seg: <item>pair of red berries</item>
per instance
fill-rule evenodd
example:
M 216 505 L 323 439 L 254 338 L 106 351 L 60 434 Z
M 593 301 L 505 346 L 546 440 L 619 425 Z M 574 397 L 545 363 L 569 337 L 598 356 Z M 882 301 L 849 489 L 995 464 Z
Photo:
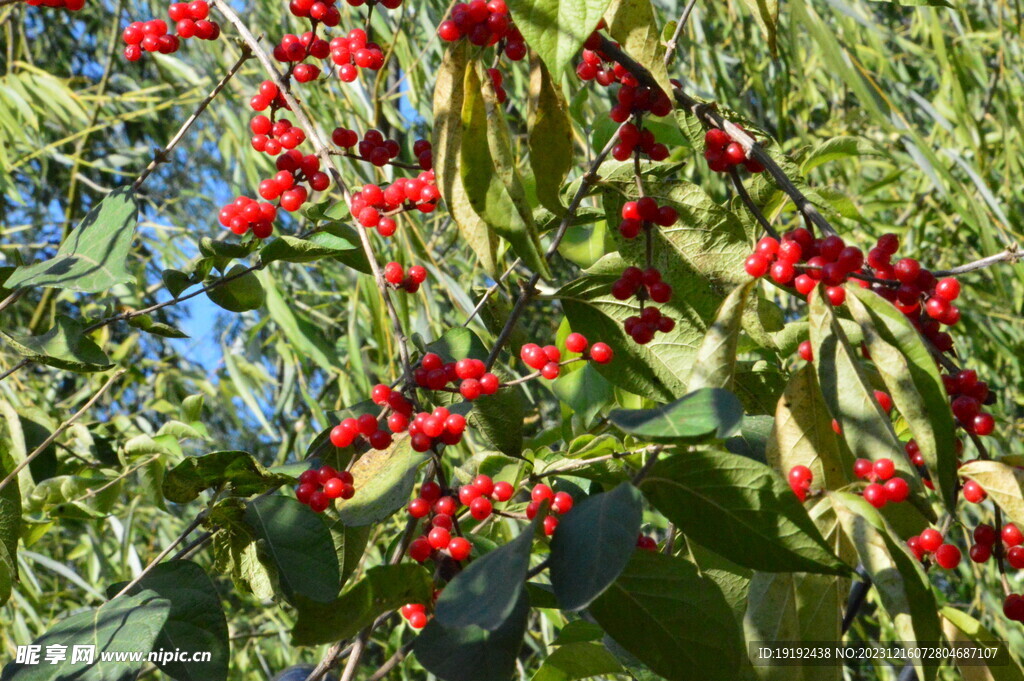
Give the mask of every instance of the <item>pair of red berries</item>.
M 856 477 L 869 481 L 862 494 L 865 500 L 876 508 L 882 508 L 888 503 L 899 503 L 904 501 L 908 498 L 910 491 L 907 481 L 899 477 L 893 477 L 895 473 L 895 464 L 891 459 L 883 458 L 874 462 L 864 459 L 858 459 L 854 462 L 853 471 Z
M 332 499 L 351 499 L 355 493 L 353 476 L 347 471 L 338 472 L 332 466 L 324 466 L 318 469 L 310 469 L 303 472 L 299 479 L 299 484 L 295 490 L 297 500 L 307 505 L 316 513 L 320 513 L 327 509 Z
M 405 291 L 409 293 L 415 293 L 427 277 L 427 272 L 424 267 L 416 265 L 410 266 L 407 274 L 400 263 L 394 262 L 388 262 L 384 268 L 384 276 L 386 281 L 394 288 Z
M 268 238 L 272 234 L 274 221 L 278 210 L 273 204 L 259 202 L 249 197 L 239 196 L 233 202 L 226 205 L 219 211 L 219 220 L 221 225 L 230 229 L 235 235 L 243 235 L 251 229 L 256 237 L 262 239 Z
M 450 14 L 450 19 L 443 21 L 438 28 L 438 37 L 447 42 L 454 42 L 466 36 L 472 45 L 483 47 L 493 45 L 504 39 L 503 53 L 512 61 L 520 61 L 525 57 L 527 49 L 522 35 L 513 23 L 504 0 L 473 0 L 468 3 L 460 2 L 454 5 Z
M 422 629 L 429 621 L 424 604 L 412 603 L 403 606 L 400 610 L 401 615 L 413 629 Z M 363 1 L 359 0 L 360 4 Z
M 627 300 L 634 296 L 642 300 L 649 299 L 657 303 L 667 303 L 672 297 L 673 289 L 668 283 L 663 281 L 660 271 L 656 268 L 652 267 L 642 270 L 636 267 L 630 266 L 625 269 L 619 279 L 612 284 L 611 291 L 612 296 L 618 300 Z
M 961 551 L 954 545 L 944 542 L 942 534 L 937 530 L 929 528 L 921 532 L 919 536 L 910 537 L 907 541 L 907 545 L 918 560 L 923 562 L 930 553 L 936 564 L 945 569 L 950 570 L 954 569 L 959 565 L 961 558 Z
M 610 346 L 602 342 L 598 342 L 590 346 L 587 338 L 582 334 L 575 332 L 571 332 L 566 338 L 565 345 L 568 352 L 573 353 L 582 354 L 585 359 L 590 359 L 599 364 L 606 364 L 612 361 L 614 354 Z
M 574 507 L 574 499 L 569 493 L 562 491 L 556 493 L 550 486 L 539 482 L 531 491 L 531 500 L 527 506 L 526 513 L 528 519 L 533 520 L 536 516 L 545 500 L 550 503 L 550 513 L 544 518 L 543 527 L 546 535 L 551 536 L 555 531 L 559 523 L 559 516 L 569 512 Z
M 705 133 L 705 147 L 704 156 L 710 170 L 721 173 L 727 172 L 738 165 L 743 165 L 750 173 L 759 173 L 764 171 L 764 166 L 755 159 L 747 157 L 746 152 L 740 144 L 732 139 L 724 129 L 712 128 Z

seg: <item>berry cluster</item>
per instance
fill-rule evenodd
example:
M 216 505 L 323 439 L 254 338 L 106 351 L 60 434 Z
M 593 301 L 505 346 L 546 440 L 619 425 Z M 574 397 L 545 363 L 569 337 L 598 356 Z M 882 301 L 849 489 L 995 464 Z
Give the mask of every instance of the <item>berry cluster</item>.
M 269 201 L 280 199 L 280 207 L 290 212 L 298 210 L 307 199 L 309 193 L 300 183 L 307 182 L 311 191 L 324 191 L 330 186 L 330 176 L 320 170 L 320 159 L 315 155 L 304 155 L 296 150 L 291 150 L 277 158 L 276 165 L 278 172 L 272 177 L 261 181 L 258 190 L 261 197 Z
M 254 111 L 261 112 L 270 108 L 270 117 L 260 114 L 253 117 L 250 122 L 250 129 L 253 134 L 250 141 L 253 149 L 271 156 L 277 156 L 284 150 L 293 150 L 306 140 L 305 132 L 285 118 L 277 119 L 277 110 L 290 108 L 280 89 L 274 82 L 267 80 L 260 84 L 257 94 L 250 99 L 250 106 Z
M 619 225 L 620 234 L 627 239 L 634 239 L 643 231 L 652 229 L 654 225 L 665 227 L 673 226 L 678 221 L 678 213 L 675 208 L 668 205 L 659 206 L 653 197 L 642 197 L 636 201 L 629 201 L 624 204 L 621 211 L 622 219 Z
M 355 28 L 346 36 L 339 36 L 332 39 L 329 45 L 330 58 L 337 67 L 338 78 L 343 82 L 352 82 L 358 77 L 360 69 L 379 70 L 384 64 L 385 59 L 383 50 L 378 44 L 367 41 L 367 34 L 363 29 Z
M 961 558 L 961 552 L 954 544 L 944 543 L 942 534 L 937 530 L 929 528 L 921 532 L 919 536 L 910 537 L 907 541 L 907 545 L 918 560 L 924 562 L 928 555 L 931 555 L 935 563 L 941 567 L 948 570 L 954 569 L 959 565 Z
M 540 346 L 534 343 L 527 343 L 521 347 L 520 357 L 527 366 L 539 372 L 542 377 L 549 380 L 559 377 L 562 364 L 575 360 L 562 361 L 561 351 L 555 345 Z M 571 333 L 566 339 L 566 347 L 569 352 L 583 354 L 583 359 L 591 359 L 599 364 L 605 364 L 611 361 L 614 353 L 607 344 L 599 342 L 590 347 L 586 337 L 578 333 Z
M 610 153 L 616 160 L 623 161 L 636 153 L 646 154 L 652 161 L 661 161 L 668 157 L 669 151 L 666 145 L 657 142 L 652 132 L 643 128 L 643 116 L 648 113 L 662 118 L 672 112 L 672 102 L 664 91 L 643 86 L 620 64 L 600 50 L 601 36 L 598 31 L 606 26 L 603 20 L 587 40 L 581 54 L 582 61 L 576 67 L 577 76 L 584 81 L 594 81 L 606 88 L 618 82 L 621 86 L 616 95 L 616 103 L 609 112 L 610 119 L 618 123 L 624 123 L 632 118 L 633 122 L 623 125 L 619 132 L 619 140 Z
M 409 626 L 415 629 L 421 629 L 426 626 L 429 620 L 425 605 L 416 603 L 411 603 L 403 606 L 400 610 L 402 617 L 408 622 Z
M 197 38 L 201 40 L 216 40 L 220 34 L 220 28 L 217 22 L 209 20 L 209 4 L 204 0 L 193 0 L 189 2 L 180 2 L 171 4 L 168 9 L 169 18 L 174 22 L 176 34 L 169 34 L 167 23 L 159 18 L 144 22 L 132 22 L 123 31 L 122 38 L 125 43 L 124 56 L 129 61 L 138 61 L 144 52 L 158 52 L 168 54 L 178 51 L 181 39 Z
M 545 534 L 550 537 L 555 531 L 559 523 L 558 516 L 563 515 L 571 510 L 574 504 L 573 498 L 569 493 L 562 491 L 555 493 L 550 486 L 540 483 L 533 487 L 531 494 L 531 500 L 526 509 L 527 518 L 533 520 L 540 509 L 543 502 L 550 501 L 550 512 L 544 519 L 543 525 Z
M 863 498 L 876 508 L 882 508 L 888 503 L 899 503 L 906 500 L 910 492 L 909 484 L 903 478 L 893 477 L 895 472 L 895 464 L 891 459 L 883 458 L 874 462 L 864 459 L 857 459 L 854 463 L 853 470 L 855 477 L 869 481 L 863 492 Z
M 448 384 L 457 384 L 459 392 L 465 400 L 473 401 L 483 395 L 492 395 L 497 391 L 501 383 L 495 374 L 487 372 L 484 362 L 477 359 L 467 358 L 446 364 L 438 354 L 428 353 L 423 356 L 419 367 L 413 372 L 413 378 L 417 385 L 432 390 L 448 390 Z
M 742 146 L 731 138 L 727 132 L 718 128 L 712 128 L 705 133 L 705 149 L 704 156 L 710 170 L 721 173 L 727 172 L 732 168 L 741 164 L 751 173 L 759 173 L 764 171 L 764 167 L 756 159 L 748 158 Z
M 624 330 L 637 343 L 643 345 L 649 343 L 658 332 L 666 333 L 675 329 L 675 321 L 664 315 L 656 308 L 643 305 L 647 299 L 657 303 L 667 303 L 671 298 L 673 292 L 671 286 L 662 280 L 660 271 L 652 267 L 642 270 L 636 267 L 630 266 L 625 269 L 620 278 L 613 283 L 611 289 L 612 296 L 618 300 L 627 300 L 635 296 L 640 302 L 640 314 L 628 317 L 624 322 Z
M 391 237 L 397 229 L 397 224 L 392 216 L 400 212 L 416 209 L 423 213 L 429 213 L 435 210 L 440 193 L 436 185 L 433 171 L 424 171 L 414 178 L 399 178 L 385 188 L 372 184 L 367 184 L 359 191 L 352 194 L 350 201 L 350 212 L 362 226 L 369 229 L 375 228 L 382 237 Z
M 402 265 L 396 262 L 389 262 L 384 268 L 384 275 L 385 279 L 393 288 L 411 293 L 418 291 L 420 285 L 426 280 L 427 272 L 424 267 L 416 265 L 410 267 L 407 274 L 403 269 Z
M 510 484 L 503 482 L 496 483 L 487 475 L 478 475 L 471 484 L 460 487 L 457 495 L 444 495 L 440 485 L 434 482 L 427 482 L 421 485 L 419 496 L 408 504 L 407 511 L 411 517 L 417 519 L 428 518 L 426 534 L 412 541 L 409 547 L 409 554 L 412 559 L 421 563 L 434 556 L 435 552 L 442 552 L 454 560 L 461 561 L 469 557 L 472 547 L 469 541 L 460 536 L 453 537 L 454 518 L 461 504 L 468 506 L 471 514 L 476 520 L 485 520 L 493 511 L 492 501 L 504 502 L 511 498 L 514 490 Z
M 250 229 L 257 238 L 264 239 L 269 237 L 273 230 L 273 223 L 277 214 L 277 209 L 272 203 L 258 202 L 250 197 L 239 196 L 233 202 L 222 207 L 219 213 L 219 220 L 221 225 L 229 229 L 236 235 L 245 235 Z
M 523 37 L 512 21 L 504 0 L 473 0 L 468 3 L 461 2 L 454 5 L 450 14 L 450 19 L 443 21 L 438 28 L 438 37 L 447 42 L 454 42 L 466 36 L 470 43 L 477 46 L 492 46 L 504 40 L 503 52 L 511 61 L 519 61 L 526 56 L 526 47 Z
M 300 484 L 295 488 L 296 497 L 299 502 L 309 506 L 315 513 L 320 513 L 327 509 L 331 500 L 339 498 L 346 499 L 352 498 L 355 493 L 352 474 L 346 471 L 339 472 L 330 466 L 324 466 L 318 469 L 310 469 L 303 472 L 299 479 Z
M 331 442 L 335 447 L 344 448 L 353 445 L 360 436 L 364 437 L 372 449 L 384 450 L 392 444 L 392 434 L 381 428 L 378 419 L 371 414 L 363 414 L 358 417 L 350 417 L 345 419 L 331 430 L 330 437 Z
M 983 563 L 989 560 L 996 550 L 996 542 L 999 536 L 994 528 L 987 524 L 979 524 L 973 531 L 974 544 L 969 548 L 969 556 L 974 563 Z M 1016 569 L 1024 568 L 1024 547 L 1020 546 L 1024 539 L 1024 534 L 1011 522 L 1002 527 L 1001 536 L 1003 544 L 998 549 L 1004 553 L 1009 563 Z
M 987 383 L 979 380 L 976 371 L 967 369 L 959 371 L 955 376 L 943 374 L 942 379 L 946 390 L 951 399 L 951 408 L 960 425 L 968 432 L 983 436 L 989 435 L 993 432 L 995 424 L 993 416 L 989 413 L 981 411 L 982 405 L 989 403 L 990 395 Z

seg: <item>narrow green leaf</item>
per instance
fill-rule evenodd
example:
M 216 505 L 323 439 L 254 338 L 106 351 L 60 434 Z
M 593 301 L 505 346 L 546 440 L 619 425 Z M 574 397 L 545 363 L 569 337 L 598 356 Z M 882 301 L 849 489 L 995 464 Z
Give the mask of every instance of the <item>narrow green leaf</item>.
M 559 198 L 561 187 L 573 163 L 573 152 L 572 129 L 566 104 L 559 85 L 561 79 L 553 79 L 542 61 L 533 56 L 530 67 L 529 94 L 527 113 L 527 125 L 531 167 L 535 178 L 537 196 L 541 204 L 557 215 L 561 215 L 566 211 Z M 563 8 L 572 7 L 575 3 L 555 3 L 557 7 Z
M 980 667 L 976 664 L 977 660 L 986 659 L 981 650 L 972 658 L 954 658 L 954 662 L 963 661 L 967 664 L 958 664 L 959 670 L 966 681 L 1024 681 L 1024 673 L 1018 663 L 1006 652 L 1006 643 L 986 628 L 977 620 L 966 613 L 960 611 L 951 606 L 945 606 L 940 611 L 942 627 L 947 639 L 954 645 L 972 643 L 977 645 L 971 647 L 983 649 L 994 647 L 1001 648 L 999 659 L 992 659 L 990 664 Z
M 643 514 L 642 496 L 632 484 L 624 482 L 612 491 L 589 496 L 561 520 L 551 543 L 550 566 L 551 582 L 560 607 L 564 610 L 574 611 L 583 609 L 602 593 L 619 575 L 626 566 L 635 549 Z
M 734 395 L 720 388 L 702 388 L 668 404 L 650 409 L 616 409 L 609 414 L 609 420 L 617 427 L 628 433 L 650 439 L 695 442 L 706 441 L 713 438 L 724 439 L 737 431 L 743 416 L 742 406 Z
M 605 405 L 613 399 L 613 390 L 611 384 L 588 362 L 582 368 L 563 374 L 551 384 L 552 392 L 582 418 L 585 425 L 589 425 Z
M 260 261 L 264 264 L 279 261 L 298 263 L 311 262 L 327 257 L 335 256 L 343 252 L 357 250 L 361 246 L 344 238 L 325 232 L 318 232 L 308 239 L 300 239 L 284 235 L 280 236 L 264 245 L 259 252 Z
M 736 455 L 710 451 L 698 451 L 678 454 L 659 459 L 639 487 L 650 502 L 690 538 L 741 566 L 769 572 L 799 571 L 826 574 L 846 574 L 849 570 L 833 553 L 810 518 L 785 481 L 764 464 Z
M 613 0 L 605 14 L 609 33 L 613 39 L 620 44 L 624 52 L 632 57 L 652 74 L 664 92 L 671 93 L 672 88 L 664 61 L 665 48 L 662 43 L 654 6 L 651 0 Z
M 117 284 L 131 281 L 133 277 L 124 267 L 137 223 L 138 208 L 131 187 L 127 186 L 114 190 L 95 206 L 61 244 L 56 255 L 49 260 L 19 267 L 7 279 L 4 285 L 9 289 L 40 286 L 63 288 L 81 292 L 96 292 L 108 289 Z
M 585 642 L 576 642 L 563 645 L 550 654 L 533 676 L 531 681 L 573 681 L 598 676 L 623 673 L 623 667 L 616 657 L 600 644 Z
M 461 152 L 463 140 L 463 123 L 462 114 L 465 97 L 465 83 L 467 68 L 469 64 L 468 52 L 470 47 L 467 41 L 457 41 L 449 46 L 439 69 L 434 87 L 433 112 L 434 119 L 433 136 L 433 165 L 438 188 L 465 241 L 473 250 L 485 271 L 494 277 L 496 273 L 498 238 L 472 206 L 469 201 L 460 171 Z
M 777 56 L 777 27 L 779 11 L 778 0 L 744 0 L 745 3 L 764 33 L 768 41 L 769 48 L 773 56 Z
M 324 337 L 320 328 L 296 312 L 293 305 L 289 304 L 281 294 L 271 273 L 265 270 L 260 272 L 259 279 L 262 283 L 262 289 L 266 291 L 266 299 L 267 311 L 295 350 L 300 359 L 309 358 L 328 373 L 338 370 L 341 364 L 333 345 Z

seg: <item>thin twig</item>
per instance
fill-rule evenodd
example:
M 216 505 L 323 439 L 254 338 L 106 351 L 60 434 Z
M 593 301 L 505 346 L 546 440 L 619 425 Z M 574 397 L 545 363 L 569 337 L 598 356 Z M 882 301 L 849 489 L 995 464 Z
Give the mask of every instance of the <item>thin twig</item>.
M 776 239 L 780 238 L 778 233 L 773 227 L 753 200 L 743 183 L 736 168 L 734 167 L 729 170 L 730 178 L 735 188 L 743 203 L 768 235 Z
M 77 411 L 70 417 L 62 423 L 37 447 L 17 465 L 10 472 L 0 483 L 0 491 L 4 488 L 27 466 L 44 451 L 74 423 L 99 400 L 102 395 L 122 376 L 127 373 L 127 369 L 119 369 L 113 373 L 98 391 Z
M 196 516 L 196 517 L 178 536 L 175 540 L 171 543 L 142 570 L 143 571 L 122 588 L 113 598 L 122 596 L 135 586 L 147 575 L 179 544 L 194 530 L 195 530 L 206 516 L 205 511 Z
M 667 68 L 675 57 L 678 41 L 687 23 L 691 13 L 696 3 L 696 0 L 690 0 L 684 9 L 677 22 L 675 30 L 671 38 L 666 44 L 666 52 L 664 58 L 664 63 Z

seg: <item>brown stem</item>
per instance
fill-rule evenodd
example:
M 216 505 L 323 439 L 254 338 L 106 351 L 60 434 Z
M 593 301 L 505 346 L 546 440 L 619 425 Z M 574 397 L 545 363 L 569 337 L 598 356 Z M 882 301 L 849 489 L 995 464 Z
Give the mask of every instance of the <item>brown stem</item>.
M 761 226 L 765 233 L 776 239 L 780 238 L 778 233 L 766 218 L 763 213 L 753 200 L 743 183 L 736 168 L 734 167 L 729 170 L 730 178 L 736 190 L 742 201 L 748 210 L 755 218 Z

